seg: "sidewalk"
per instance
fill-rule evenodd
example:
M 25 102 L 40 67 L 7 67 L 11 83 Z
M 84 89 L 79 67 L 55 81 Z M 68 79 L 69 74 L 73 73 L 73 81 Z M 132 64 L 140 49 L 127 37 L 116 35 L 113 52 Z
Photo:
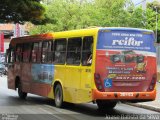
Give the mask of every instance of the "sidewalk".
M 127 103 L 127 104 L 139 107 L 152 110 L 155 111 L 160 112 L 160 82 L 157 82 L 156 88 L 157 86 L 157 91 L 156 100 L 151 102 L 147 102 L 135 103 Z

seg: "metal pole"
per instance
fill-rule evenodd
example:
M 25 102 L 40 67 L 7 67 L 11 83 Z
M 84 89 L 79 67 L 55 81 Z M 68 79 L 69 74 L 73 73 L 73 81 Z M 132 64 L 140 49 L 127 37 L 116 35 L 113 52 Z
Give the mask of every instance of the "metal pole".
M 156 34 L 155 32 L 156 36 L 156 42 L 158 42 L 157 39 L 157 35 L 158 23 L 158 14 L 157 7 L 155 5 L 156 13 Z
M 143 21 L 142 22 L 145 27 L 146 25 L 146 0 L 141 1 L 144 2 L 142 4 L 142 8 L 143 12 L 142 13 Z

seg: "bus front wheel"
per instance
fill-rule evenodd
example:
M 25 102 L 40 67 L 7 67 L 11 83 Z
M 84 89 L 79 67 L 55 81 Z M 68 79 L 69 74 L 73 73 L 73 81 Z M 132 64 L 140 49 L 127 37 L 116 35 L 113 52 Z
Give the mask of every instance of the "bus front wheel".
M 63 92 L 62 88 L 60 84 L 57 84 L 54 90 L 55 103 L 56 107 L 60 107 L 59 108 L 63 107 Z
M 22 85 L 19 81 L 18 88 L 18 92 L 19 98 L 24 99 L 27 97 L 27 93 L 22 91 Z
M 116 106 L 117 102 L 115 101 L 109 101 L 101 100 L 97 100 L 96 102 L 99 109 L 102 110 L 112 109 Z

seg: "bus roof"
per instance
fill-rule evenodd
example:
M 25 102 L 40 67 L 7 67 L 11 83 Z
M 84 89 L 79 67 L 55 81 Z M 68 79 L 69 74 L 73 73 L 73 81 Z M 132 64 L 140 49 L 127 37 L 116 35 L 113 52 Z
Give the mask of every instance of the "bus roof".
M 42 34 L 27 36 L 14 38 L 13 37 L 10 44 L 14 46 L 16 42 L 17 43 L 23 43 L 28 42 L 32 40 L 33 42 L 39 40 L 48 40 L 53 39 L 53 35 L 50 33 L 44 33 L 46 34 Z
M 119 30 L 133 31 L 148 32 L 153 33 L 153 31 L 151 30 L 143 29 L 139 28 L 135 28 L 119 27 L 92 27 L 94 28 L 90 27 L 89 28 L 76 30 L 65 31 L 59 32 L 48 33 L 36 35 L 26 36 L 17 38 L 13 38 L 11 41 L 11 45 L 15 46 L 14 45 L 16 40 L 16 43 L 23 43 L 28 42 L 32 40 L 34 42 L 38 40 L 48 40 L 52 39 L 65 38 L 73 37 L 82 36 L 93 36 L 98 34 L 98 31 L 105 30 L 112 30 L 110 31 Z
M 154 32 L 151 30 L 138 28 L 134 28 L 124 27 L 104 27 L 99 29 L 100 30 L 114 30 L 112 31 L 116 30 L 120 30 L 129 31 L 131 31 L 129 30 L 134 31 L 147 32 Z
M 72 30 L 68 31 L 58 32 L 53 33 L 54 38 L 57 38 L 55 39 L 60 38 L 66 38 L 70 37 L 85 36 L 92 36 L 96 35 L 99 29 L 98 27 L 94 28 L 82 29 L 76 30 Z
M 112 30 L 110 31 L 114 30 L 112 31 L 117 30 L 122 30 L 131 31 L 129 30 L 133 31 L 148 32 L 153 33 L 153 31 L 151 30 L 143 29 L 139 28 L 135 28 L 121 27 L 93 27 L 95 28 L 90 28 L 75 30 L 65 31 L 61 32 L 57 32 L 53 33 L 53 36 L 56 38 L 62 38 L 64 37 L 65 38 L 73 36 L 72 37 L 79 35 L 80 36 L 93 35 L 97 33 L 98 31 L 103 30 Z

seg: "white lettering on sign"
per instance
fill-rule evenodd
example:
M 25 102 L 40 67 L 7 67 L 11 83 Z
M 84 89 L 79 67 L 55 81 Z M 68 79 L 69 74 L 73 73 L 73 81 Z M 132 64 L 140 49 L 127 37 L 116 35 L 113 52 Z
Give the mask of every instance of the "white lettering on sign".
M 133 97 L 133 93 L 131 92 L 127 93 L 123 92 L 119 94 L 121 95 L 119 96 L 124 97 L 126 96 Z
M 136 40 L 132 37 L 128 38 L 130 37 L 127 37 L 123 40 L 113 40 L 112 45 L 120 45 L 133 46 L 139 46 L 144 43 L 142 42 L 144 41 L 138 41 Z

